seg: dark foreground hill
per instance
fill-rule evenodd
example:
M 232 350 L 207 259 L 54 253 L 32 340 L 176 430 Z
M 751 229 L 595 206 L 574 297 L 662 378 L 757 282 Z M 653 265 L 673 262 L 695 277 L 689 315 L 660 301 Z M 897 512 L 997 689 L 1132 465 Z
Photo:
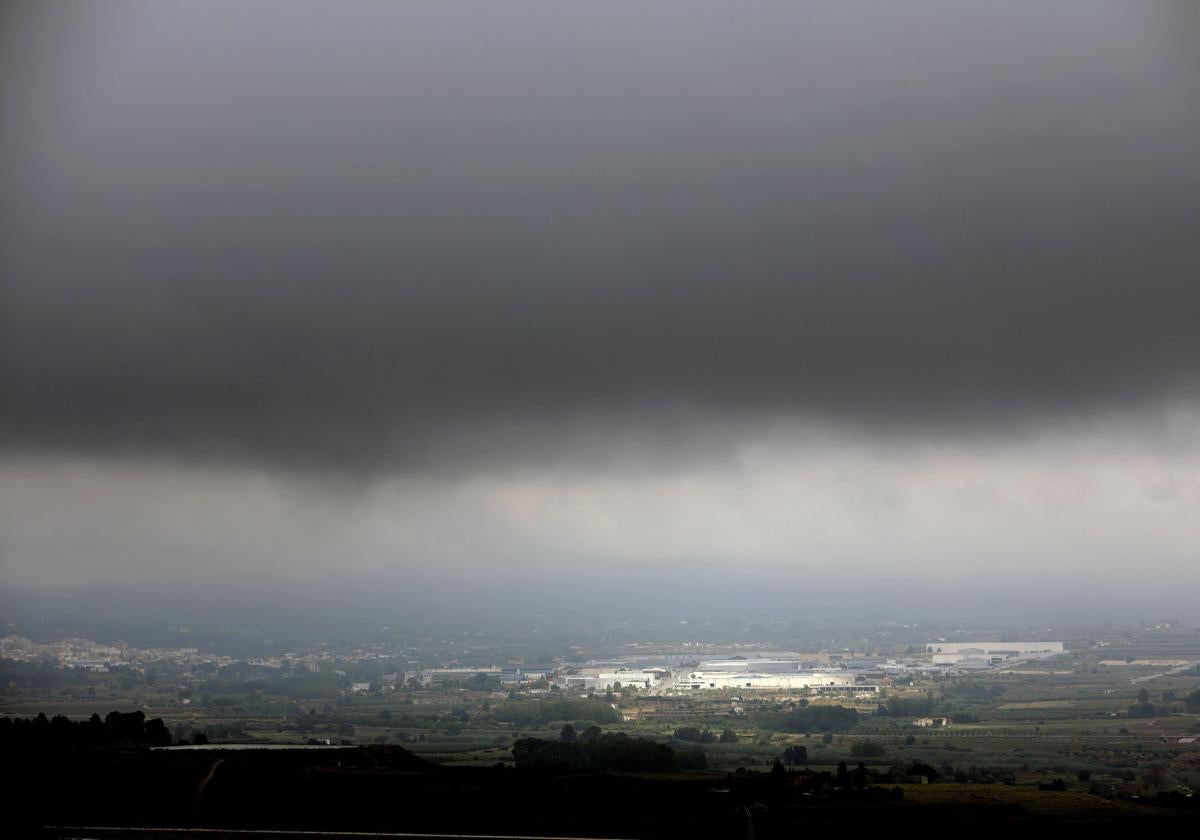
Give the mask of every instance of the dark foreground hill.
M 841 790 L 830 787 L 823 773 L 627 773 L 555 768 L 452 768 L 431 764 L 398 747 L 269 750 L 104 748 L 5 754 L 3 779 L 8 836 L 111 837 L 168 836 L 137 832 L 136 827 L 177 827 L 170 837 L 215 836 L 188 832 L 200 828 L 637 838 L 755 837 L 760 840 L 795 836 L 813 828 L 928 828 L 948 825 L 1027 827 L 1075 824 L 1163 822 L 1185 831 L 1194 827 L 1197 813 L 1185 804 L 1170 808 L 1108 802 L 1097 797 L 994 786 L 965 786 L 959 795 L 949 785 Z M 82 831 L 71 826 L 129 827 L 116 831 Z

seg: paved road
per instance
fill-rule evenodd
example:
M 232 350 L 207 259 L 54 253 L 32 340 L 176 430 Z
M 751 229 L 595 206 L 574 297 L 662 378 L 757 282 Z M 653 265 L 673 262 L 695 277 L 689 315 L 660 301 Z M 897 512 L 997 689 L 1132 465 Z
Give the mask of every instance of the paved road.
M 1185 672 L 1200 665 L 1200 661 L 1186 664 L 1160 673 L 1133 678 L 1131 678 L 1130 683 L 1135 684 L 1160 678 L 1167 676 L 1177 675 Z

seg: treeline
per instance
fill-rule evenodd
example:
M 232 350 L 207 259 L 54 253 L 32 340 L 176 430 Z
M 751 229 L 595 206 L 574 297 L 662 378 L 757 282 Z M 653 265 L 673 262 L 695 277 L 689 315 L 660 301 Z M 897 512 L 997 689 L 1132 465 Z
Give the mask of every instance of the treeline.
M 1200 689 L 1194 691 L 1182 699 L 1172 690 L 1163 691 L 1161 697 L 1162 705 L 1155 705 L 1151 700 L 1149 693 L 1146 689 L 1142 689 L 1138 696 L 1138 702 L 1127 710 L 1126 716 L 1132 718 L 1148 718 L 1169 715 L 1180 710 L 1179 705 L 1182 701 L 1182 710 L 1188 713 L 1195 713 L 1200 712 Z
M 932 693 L 927 693 L 924 697 L 914 698 L 890 698 L 887 703 L 879 703 L 875 715 L 884 717 L 905 718 L 924 717 L 932 715 L 951 717 L 959 723 L 973 723 L 979 721 L 979 715 L 967 711 L 961 706 L 953 706 L 943 702 L 939 703 L 934 700 Z M 976 697 L 982 696 L 997 697 L 1004 692 L 1002 688 L 999 692 L 986 690 L 982 693 L 976 692 L 972 695 Z
M 803 745 L 793 745 L 786 748 L 778 759 L 785 765 L 792 766 L 808 764 L 809 760 L 807 746 Z
M 518 769 L 541 769 L 615 771 L 670 772 L 681 770 L 703 769 L 707 766 L 704 753 L 699 750 L 676 750 L 667 745 L 630 737 L 623 733 L 602 735 L 588 740 L 569 742 L 527 738 L 516 741 L 511 751 Z
M 495 691 L 501 687 L 500 679 L 496 676 L 481 672 L 463 680 L 445 680 L 442 684 L 443 689 L 461 688 L 473 691 Z
M 925 696 L 917 698 L 900 698 L 896 697 L 890 698 L 886 704 L 882 703 L 878 705 L 876 714 L 881 716 L 898 717 L 923 717 L 932 714 L 935 710 L 935 703 L 931 693 L 927 693 Z
M 201 696 L 245 695 L 248 699 L 260 692 L 265 695 L 282 696 L 299 700 L 319 699 L 336 696 L 339 690 L 349 685 L 351 680 L 330 670 L 311 672 L 304 668 L 284 673 L 265 671 L 255 674 L 234 670 L 235 666 L 227 666 L 216 676 L 199 683 L 194 690 Z
M 946 687 L 944 692 L 948 695 L 953 695 L 964 700 L 984 703 L 994 701 L 1007 692 L 1007 687 L 1000 685 L 989 685 L 969 680 L 959 680 Z
M 508 702 L 496 710 L 495 715 L 497 720 L 523 726 L 535 726 L 559 721 L 592 722 L 600 724 L 621 722 L 621 715 L 607 703 L 601 700 L 589 699 L 557 699 Z
M 679 727 L 674 730 L 673 740 L 705 744 L 717 742 L 724 743 L 737 743 L 739 736 L 731 729 L 727 728 L 717 735 L 708 730 L 701 731 L 698 727 Z
M 73 721 L 61 715 L 48 719 L 43 712 L 33 719 L 0 717 L 0 743 L 5 749 L 95 747 L 122 745 L 166 746 L 172 743 L 172 737 L 161 718 L 147 720 L 143 711 L 124 713 L 112 711 L 103 720 L 95 713 L 86 721 Z
M 83 670 L 62 668 L 53 662 L 30 662 L 0 658 L 0 684 L 10 688 L 44 690 L 89 685 L 90 675 Z
M 823 732 L 844 732 L 854 727 L 860 721 L 860 714 L 854 709 L 841 706 L 820 706 L 810 705 L 797 708 L 790 712 L 778 716 L 775 721 L 775 728 L 781 731 L 796 733 Z

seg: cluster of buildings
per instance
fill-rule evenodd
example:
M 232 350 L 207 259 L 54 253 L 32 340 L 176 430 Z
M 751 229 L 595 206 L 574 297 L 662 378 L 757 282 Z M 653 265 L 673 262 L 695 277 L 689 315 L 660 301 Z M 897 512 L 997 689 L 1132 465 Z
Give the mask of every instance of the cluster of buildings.
M 417 671 L 415 676 L 419 684 L 424 687 L 440 687 L 450 684 L 466 682 L 480 675 L 496 679 L 504 687 L 518 687 L 544 680 L 551 680 L 556 672 L 556 666 L 508 666 L 460 667 L 428 668 Z
M 878 684 L 872 682 L 864 675 L 824 662 L 793 657 L 787 658 L 738 658 L 683 662 L 648 662 L 643 659 L 595 663 L 563 671 L 554 678 L 554 683 L 563 689 L 591 691 L 634 687 L 652 693 L 682 693 L 705 690 L 725 690 L 803 691 L 812 694 L 869 693 L 878 692 Z
M 1044 658 L 1065 653 L 1062 641 L 1014 642 L 997 642 L 977 641 L 973 642 L 931 642 L 926 645 L 926 652 L 930 657 L 933 665 L 946 665 L 962 669 L 984 669 L 1019 661 Z
M 924 653 L 894 659 L 820 654 L 778 654 L 774 656 L 740 656 L 700 661 L 654 661 L 653 657 L 640 656 L 605 662 L 595 662 L 558 673 L 552 680 L 558 687 L 576 690 L 604 690 L 632 686 L 657 694 L 713 690 L 755 690 L 785 692 L 802 692 L 812 695 L 866 695 L 878 693 L 881 687 L 908 678 L 951 674 L 973 668 L 991 668 L 1014 662 L 1053 656 L 1064 652 L 1063 642 L 929 642 Z
M 625 656 L 577 664 L 519 664 L 463 665 L 461 651 L 453 650 L 436 667 L 422 666 L 418 650 L 399 650 L 387 644 L 335 651 L 320 643 L 311 650 L 240 660 L 243 664 L 262 668 L 319 671 L 334 665 L 347 669 L 334 671 L 350 682 L 349 692 L 358 694 L 418 684 L 426 688 L 472 687 L 482 674 L 492 686 L 529 689 L 535 693 L 555 689 L 583 692 L 609 691 L 633 688 L 653 695 L 713 690 L 754 690 L 836 695 L 864 695 L 909 678 L 951 674 L 966 670 L 993 668 L 1064 653 L 1063 642 L 932 641 L 921 652 L 895 658 L 867 657 L 844 653 L 803 653 L 741 649 L 635 651 Z M 89 639 L 73 638 L 41 643 L 11 634 L 0 639 L 0 658 L 38 662 L 55 662 L 59 667 L 104 672 L 121 665 L 142 668 L 156 661 L 197 668 L 201 663 L 222 667 L 235 662 L 231 657 L 203 654 L 194 648 L 162 649 L 135 649 L 120 643 L 102 644 Z M 382 668 L 348 668 L 348 663 L 378 663 Z M 370 683 L 362 679 L 374 669 Z
M 234 660 L 228 657 L 216 657 L 200 653 L 197 648 L 134 648 L 120 643 L 106 644 L 83 638 L 67 638 L 50 642 L 36 642 L 22 636 L 10 635 L 0 638 L 0 658 L 28 662 L 51 662 L 59 667 L 103 673 L 120 666 L 139 668 L 157 662 L 187 665 L 200 661 L 209 661 L 226 665 Z
M 674 688 L 682 691 L 731 689 L 789 691 L 797 690 L 818 694 L 834 694 L 868 692 L 878 692 L 878 685 L 869 681 L 865 676 L 843 668 L 822 667 L 819 662 L 796 658 L 780 659 L 754 658 L 705 661 L 677 681 Z
M 737 659 L 690 663 L 686 665 L 644 664 L 640 662 L 594 662 L 575 667 L 566 666 L 537 668 L 455 668 L 425 669 L 418 673 L 418 681 L 425 687 L 438 687 L 466 682 L 480 674 L 496 678 L 503 687 L 519 687 L 545 680 L 547 685 L 566 691 L 581 692 L 615 691 L 630 688 L 649 693 L 684 692 L 698 690 L 738 689 L 788 691 L 802 690 L 812 694 L 870 693 L 878 692 L 878 685 L 862 673 L 828 666 L 823 669 L 803 667 L 811 664 L 798 659 Z
M 554 683 L 566 689 L 579 690 L 617 690 L 630 687 L 646 690 L 653 689 L 669 676 L 670 672 L 664 667 L 626 668 L 607 666 L 599 667 L 583 667 L 558 675 Z
M 731 689 L 788 691 L 797 690 L 818 694 L 874 693 L 879 691 L 879 684 L 873 684 L 849 671 L 797 671 L 785 673 L 766 673 L 751 671 L 742 672 L 699 670 L 688 674 L 676 683 L 676 688 L 682 690 L 704 690 Z

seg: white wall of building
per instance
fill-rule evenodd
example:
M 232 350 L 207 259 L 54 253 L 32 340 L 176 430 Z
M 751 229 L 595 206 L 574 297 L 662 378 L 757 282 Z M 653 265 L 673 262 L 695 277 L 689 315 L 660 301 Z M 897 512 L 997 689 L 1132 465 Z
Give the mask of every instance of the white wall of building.
M 954 643 L 942 642 L 931 642 L 926 644 L 926 653 L 938 654 L 972 653 L 976 655 L 987 654 L 1015 654 L 1022 655 L 1044 653 L 1063 653 L 1064 649 L 1062 641 L 1048 642 L 1011 642 L 979 641 Z
M 690 673 L 679 685 L 683 689 L 704 690 L 734 689 L 763 690 L 852 689 L 857 686 L 871 691 L 870 687 L 858 686 L 854 674 L 842 672 L 740 673 L 721 671 L 698 671 Z

